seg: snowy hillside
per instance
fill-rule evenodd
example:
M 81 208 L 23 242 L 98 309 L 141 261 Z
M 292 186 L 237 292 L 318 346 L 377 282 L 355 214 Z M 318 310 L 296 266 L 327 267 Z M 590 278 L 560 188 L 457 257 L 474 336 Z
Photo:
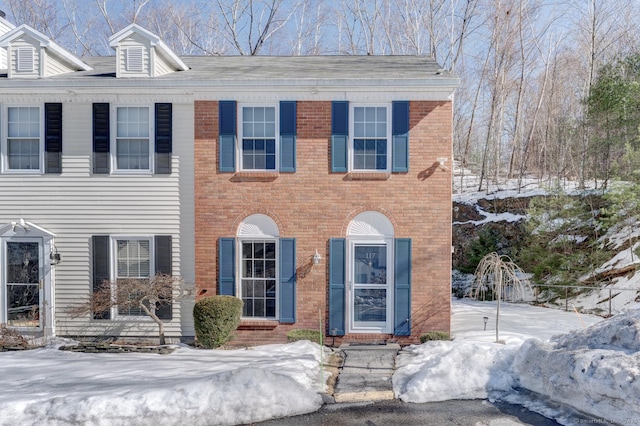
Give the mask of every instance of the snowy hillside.
M 560 297 L 545 299 L 545 294 L 541 294 L 541 302 L 550 307 L 566 309 L 576 309 L 582 312 L 596 313 L 602 315 L 615 314 L 640 301 L 640 273 L 636 273 L 640 263 L 640 257 L 636 254 L 640 248 L 640 225 L 637 219 L 629 218 L 624 222 L 611 227 L 605 235 L 600 236 L 596 244 L 604 251 L 613 254 L 601 264 L 593 265 L 590 272 L 570 284 L 579 288 L 573 289 L 576 294 L 565 299 L 560 291 Z M 511 200 L 510 205 L 515 205 L 514 200 L 546 195 L 547 190 L 558 183 L 541 182 L 535 179 L 506 181 L 499 185 L 490 185 L 489 191 L 476 191 L 479 179 L 470 172 L 455 168 L 454 173 L 454 205 L 466 205 L 475 213 L 472 220 L 454 220 L 453 227 L 482 227 L 502 224 L 502 229 L 511 230 L 514 223 L 524 223 L 528 216 L 522 211 L 513 212 L 503 211 L 497 213 L 489 211 L 484 206 L 493 202 L 508 206 L 507 200 Z M 459 287 L 464 288 L 468 285 L 469 277 L 454 270 L 453 279 L 454 288 Z M 572 182 L 562 182 L 563 190 L 570 194 L 577 194 L 576 184 Z M 578 244 L 585 240 L 583 235 L 558 235 L 567 241 L 573 241 Z M 596 225 L 582 224 L 586 227 Z M 454 211 L 460 207 L 454 207 Z

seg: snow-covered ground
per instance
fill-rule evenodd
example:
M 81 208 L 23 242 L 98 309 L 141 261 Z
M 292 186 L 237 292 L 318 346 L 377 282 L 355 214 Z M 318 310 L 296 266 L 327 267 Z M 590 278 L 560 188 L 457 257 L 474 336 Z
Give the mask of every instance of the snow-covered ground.
M 319 393 L 323 379 L 320 360 L 320 346 L 306 341 L 283 345 L 268 345 L 245 350 L 200 350 L 181 345 L 170 355 L 140 354 L 97 354 L 75 353 L 57 350 L 54 346 L 28 351 L 0 353 L 0 425 L 155 425 L 224 425 L 241 424 L 311 412 L 321 407 L 322 399 Z
M 327 375 L 320 367 L 327 351 L 308 341 L 289 344 L 261 346 L 245 350 L 200 350 L 181 345 L 170 355 L 134 354 L 90 354 L 59 351 L 54 346 L 29 351 L 0 353 L 0 425 L 116 425 L 239 424 L 311 412 L 322 406 L 320 390 Z M 525 305 L 502 304 L 499 319 L 499 337 L 505 344 L 495 343 L 496 303 L 465 300 L 453 301 L 452 329 L 454 341 L 430 342 L 405 348 L 398 357 L 398 368 L 393 378 L 396 395 L 404 401 L 415 402 L 482 398 L 499 399 L 520 404 L 564 423 L 571 423 L 571 413 L 551 403 L 565 404 L 591 416 L 627 425 L 640 418 L 640 307 L 606 320 L 593 316 Z M 484 330 L 484 316 L 489 319 Z
M 465 299 L 453 302 L 452 326 L 454 341 L 432 342 L 403 349 L 397 360 L 398 368 L 393 376 L 395 396 L 407 402 L 423 402 L 477 398 L 503 401 L 520 404 L 564 424 L 574 424 L 574 410 L 592 416 L 597 423 L 600 419 L 619 424 L 629 424 L 640 421 L 640 303 L 625 312 L 606 320 L 594 316 L 526 305 L 502 303 L 499 321 L 499 339 L 506 344 L 495 343 L 496 302 L 478 302 Z M 488 316 L 486 332 L 483 319 Z

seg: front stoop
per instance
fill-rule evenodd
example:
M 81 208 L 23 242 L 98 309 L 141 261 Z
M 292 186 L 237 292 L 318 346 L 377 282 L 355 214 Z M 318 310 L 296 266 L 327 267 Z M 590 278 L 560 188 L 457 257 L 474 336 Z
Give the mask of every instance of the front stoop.
M 344 363 L 339 373 L 334 392 L 335 403 L 387 400 L 394 399 L 393 385 L 391 378 L 395 369 L 395 358 L 400 349 L 399 345 L 395 344 L 377 345 L 346 345 L 339 347 L 345 355 Z

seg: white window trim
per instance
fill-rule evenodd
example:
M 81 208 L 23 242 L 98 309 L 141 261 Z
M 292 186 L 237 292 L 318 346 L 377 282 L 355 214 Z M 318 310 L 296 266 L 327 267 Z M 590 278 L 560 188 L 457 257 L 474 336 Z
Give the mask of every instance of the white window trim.
M 44 131 L 44 106 L 36 104 L 10 104 L 2 106 L 0 118 L 2 120 L 0 133 L 2 149 L 1 154 L 2 157 L 1 172 L 7 174 L 18 174 L 29 175 L 44 174 L 45 156 Z M 10 169 L 8 157 L 8 109 L 14 107 L 37 107 L 39 110 L 39 117 L 40 121 L 39 126 L 39 169 Z
M 155 109 L 153 104 L 116 104 L 111 106 L 110 117 L 110 132 L 111 136 L 110 145 L 110 150 L 111 174 L 118 175 L 154 175 L 154 155 L 155 151 L 154 147 L 155 141 Z M 149 112 L 149 169 L 118 169 L 117 164 L 117 110 L 122 107 L 141 107 L 148 108 Z
M 275 103 L 238 103 L 237 110 L 237 144 L 236 149 L 237 167 L 236 169 L 242 172 L 275 172 L 279 171 L 280 163 L 280 129 L 279 104 Z M 273 107 L 275 111 L 275 169 L 244 169 L 242 155 L 243 151 L 242 147 L 243 143 L 243 107 Z
M 149 241 L 150 271 L 150 278 L 155 274 L 156 267 L 155 264 L 155 237 L 152 235 L 110 235 L 110 265 L 109 265 L 111 281 L 111 291 L 113 296 L 116 290 L 117 272 L 117 240 L 144 240 Z M 131 315 L 119 314 L 119 310 L 117 306 L 111 309 L 111 320 L 131 321 L 132 320 L 153 322 L 153 319 L 147 315 Z
M 390 173 L 392 168 L 392 128 L 392 104 L 388 103 L 377 103 L 373 104 L 363 103 L 349 103 L 349 133 L 348 150 L 349 172 L 358 173 Z M 385 170 L 363 169 L 355 169 L 354 164 L 354 144 L 355 134 L 354 129 L 355 107 L 386 107 L 387 133 L 386 137 L 387 139 L 387 166 Z
M 280 305 L 280 273 L 279 269 L 280 257 L 280 243 L 278 237 L 262 236 L 252 237 L 247 236 L 237 237 L 237 248 L 236 259 L 238 259 L 236 267 L 237 267 L 237 278 L 238 276 L 236 293 L 242 301 L 243 297 L 242 290 L 242 283 L 243 279 L 242 272 L 242 243 L 245 241 L 255 241 L 274 242 L 276 254 L 275 263 L 275 282 L 276 286 L 275 305 L 275 317 L 261 317 L 241 316 L 241 320 L 254 321 L 279 321 Z

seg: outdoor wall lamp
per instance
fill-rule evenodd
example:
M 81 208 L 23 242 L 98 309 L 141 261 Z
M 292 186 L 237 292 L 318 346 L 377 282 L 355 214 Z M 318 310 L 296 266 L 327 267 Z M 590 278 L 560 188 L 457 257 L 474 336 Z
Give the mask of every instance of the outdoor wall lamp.
M 316 249 L 315 254 L 314 253 L 312 260 L 313 258 L 313 264 L 317 265 L 319 264 L 321 260 L 321 256 Z
M 19 228 L 25 231 L 25 232 L 29 231 L 30 227 L 26 224 L 25 219 L 21 218 L 17 221 L 18 222 L 14 221 L 11 222 L 12 230 L 14 233 L 16 230 L 16 228 Z
M 447 171 L 449 170 L 445 165 L 448 159 L 445 157 L 438 157 L 437 160 L 438 165 L 441 170 Z
M 486 331 L 486 329 L 487 323 L 489 318 L 486 316 L 483 317 L 484 327 L 484 331 Z
M 58 253 L 56 248 L 54 247 L 52 247 L 52 249 L 49 258 L 50 256 L 50 264 L 52 265 L 56 265 L 60 263 L 61 259 L 61 255 Z

